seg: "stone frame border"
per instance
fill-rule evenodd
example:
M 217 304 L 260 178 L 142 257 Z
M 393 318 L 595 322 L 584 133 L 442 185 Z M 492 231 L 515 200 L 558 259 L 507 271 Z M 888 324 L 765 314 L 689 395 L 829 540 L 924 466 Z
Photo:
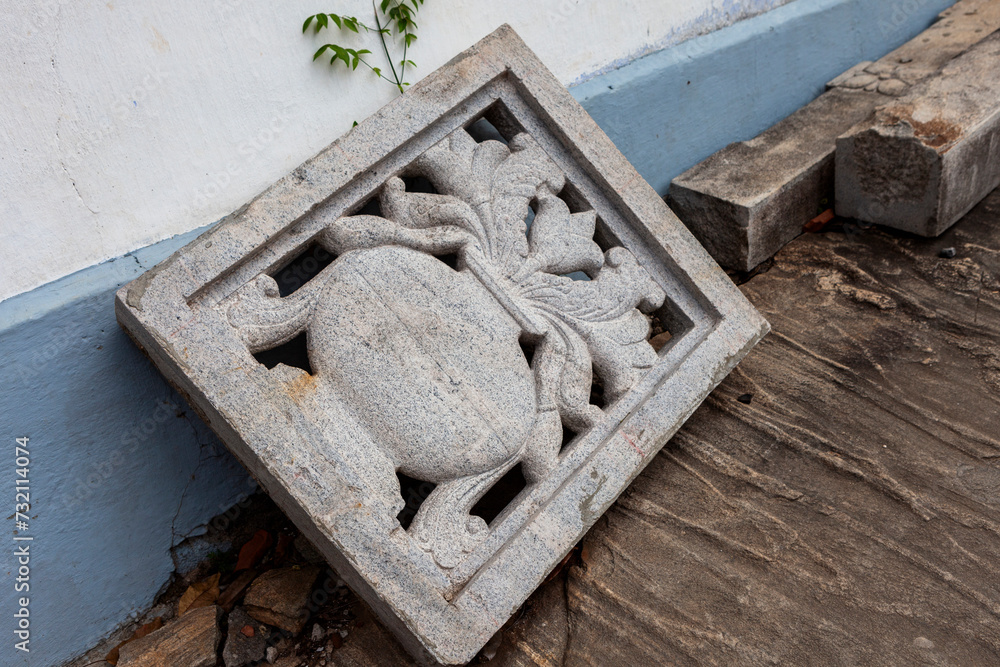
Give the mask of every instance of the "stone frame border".
M 768 330 L 768 325 L 576 101 L 506 24 L 429 76 L 166 261 L 118 291 L 115 308 L 120 323 L 350 585 L 369 604 L 412 654 L 422 659 L 457 665 L 470 661 L 611 504 L 715 386 Z M 588 434 L 594 449 L 508 539 L 473 572 L 459 590 L 449 590 L 396 532 L 387 535 L 365 504 L 365 494 L 352 470 L 309 451 L 293 453 L 284 445 L 290 433 L 304 441 L 320 437 L 287 395 L 276 395 L 265 370 L 241 367 L 248 353 L 231 346 L 235 337 L 210 306 L 263 269 L 282 265 L 290 256 L 276 240 L 301 249 L 310 242 L 309 212 L 332 201 L 359 203 L 389 176 L 378 169 L 386 158 L 424 150 L 442 136 L 480 115 L 500 98 L 518 121 L 544 131 L 547 152 L 555 140 L 576 169 L 599 189 L 586 197 L 602 196 L 625 224 L 612 230 L 659 282 L 682 312 L 684 329 L 662 353 L 654 369 Z M 567 172 L 575 186 L 582 180 Z

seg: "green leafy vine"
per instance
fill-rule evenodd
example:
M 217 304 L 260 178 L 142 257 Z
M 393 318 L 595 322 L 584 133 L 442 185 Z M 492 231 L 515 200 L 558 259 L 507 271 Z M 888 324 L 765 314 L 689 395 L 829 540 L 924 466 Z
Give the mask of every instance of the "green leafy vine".
M 367 25 L 356 17 L 327 13 L 316 14 L 306 18 L 302 28 L 304 34 L 312 24 L 316 33 L 333 24 L 339 29 L 360 34 L 361 30 L 378 35 L 385 59 L 389 66 L 389 73 L 371 63 L 367 57 L 373 55 L 369 49 L 354 49 L 331 43 L 321 46 L 312 57 L 314 61 L 328 52 L 332 52 L 331 65 L 341 62 L 352 71 L 357 69 L 359 64 L 365 66 L 377 76 L 393 85 L 402 93 L 409 84 L 405 79 L 407 67 L 416 68 L 416 64 L 407 57 L 408 49 L 417 38 L 415 33 L 417 25 L 412 18 L 425 0 L 382 0 L 377 8 L 374 0 L 372 4 L 375 26 Z M 387 40 L 391 41 L 394 33 L 402 42 L 402 56 L 397 64 L 393 61 Z

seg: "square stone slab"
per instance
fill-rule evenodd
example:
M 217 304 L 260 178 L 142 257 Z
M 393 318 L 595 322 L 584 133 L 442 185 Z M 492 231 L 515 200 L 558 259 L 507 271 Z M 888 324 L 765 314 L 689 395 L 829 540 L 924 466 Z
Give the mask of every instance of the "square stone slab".
M 117 319 L 294 521 L 418 659 L 457 665 L 471 660 L 769 327 L 598 126 L 506 25 L 408 91 L 182 250 L 117 293 Z M 669 340 L 657 353 L 648 341 L 652 322 L 669 330 Z

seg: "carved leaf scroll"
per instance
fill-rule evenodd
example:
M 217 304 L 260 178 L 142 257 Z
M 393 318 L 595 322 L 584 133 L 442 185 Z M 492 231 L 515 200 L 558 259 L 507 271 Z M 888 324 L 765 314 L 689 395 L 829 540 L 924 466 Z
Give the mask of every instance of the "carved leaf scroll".
M 553 194 L 544 194 L 538 197 L 538 209 L 529 232 L 529 255 L 514 277 L 515 282 L 520 282 L 537 271 L 558 275 L 582 271 L 593 278 L 604 264 L 604 256 L 599 246 L 593 242 L 597 219 L 595 211 L 571 214 L 565 202 Z
M 632 254 L 623 248 L 613 248 L 605 254 L 605 265 L 594 281 L 580 281 L 540 272 L 534 274 L 522 285 L 521 296 L 552 315 L 567 336 L 572 335 L 566 328 L 583 339 L 604 382 L 609 401 L 614 401 L 626 392 L 656 361 L 657 355 L 647 342 L 649 323 L 639 310 L 649 311 L 660 306 L 664 298 L 663 291 L 638 264 Z
M 306 286 L 287 297 L 280 297 L 278 285 L 273 278 L 267 275 L 260 275 L 225 303 L 227 318 L 251 352 L 255 353 L 281 345 L 296 337 L 306 328 L 314 301 L 321 288 L 321 280 L 310 281 Z

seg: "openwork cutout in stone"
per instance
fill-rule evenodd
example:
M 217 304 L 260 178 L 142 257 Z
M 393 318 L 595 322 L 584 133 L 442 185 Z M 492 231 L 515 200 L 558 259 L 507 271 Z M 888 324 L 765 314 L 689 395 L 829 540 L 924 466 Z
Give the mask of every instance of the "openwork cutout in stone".
M 404 509 L 396 473 L 436 484 L 409 524 L 408 534 L 444 568 L 454 568 L 487 537 L 487 523 L 469 511 L 497 481 L 520 463 L 528 485 L 542 481 L 557 465 L 566 429 L 578 434 L 592 428 L 604 415 L 590 400 L 595 370 L 602 382 L 607 406 L 625 394 L 658 359 L 648 342 L 649 320 L 642 314 L 661 307 L 666 295 L 625 247 L 613 247 L 605 252 L 594 242 L 597 214 L 591 210 L 572 213 L 562 195 L 566 177 L 527 132 L 519 132 L 506 143 L 492 139 L 478 142 L 461 127 L 425 152 L 400 175 L 389 178 L 377 195 L 381 215 L 359 214 L 325 220 L 316 241 L 337 260 L 295 292 L 282 297 L 275 279 L 265 273 L 219 305 L 252 353 L 277 347 L 305 333 L 320 405 L 324 393 L 350 396 L 353 410 L 384 446 L 375 458 L 378 487 L 401 499 L 394 512 Z M 434 192 L 408 192 L 403 178 L 427 179 Z M 521 349 L 520 340 L 534 347 L 530 367 Z M 435 257 L 442 254 L 457 257 L 454 269 Z M 591 280 L 573 280 L 565 275 L 583 271 Z M 527 234 L 525 219 L 535 212 Z

